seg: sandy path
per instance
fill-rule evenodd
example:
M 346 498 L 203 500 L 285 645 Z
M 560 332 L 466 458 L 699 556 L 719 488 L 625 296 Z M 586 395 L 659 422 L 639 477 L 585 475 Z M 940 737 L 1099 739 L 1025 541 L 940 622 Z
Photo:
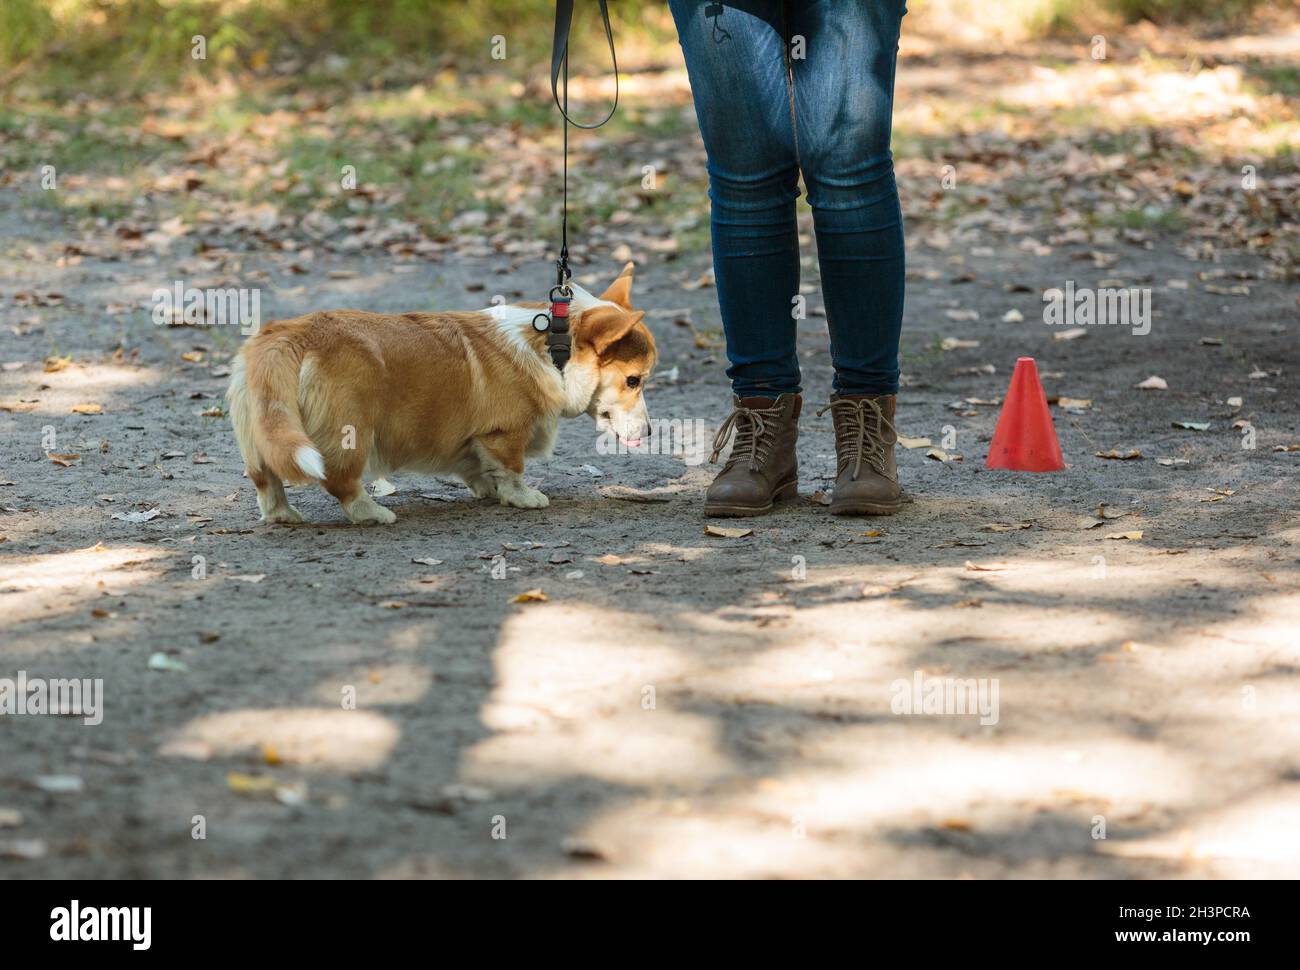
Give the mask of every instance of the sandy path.
M 970 324 L 979 349 L 921 350 L 954 330 L 942 315 L 954 291 L 946 280 L 910 283 L 903 430 L 938 440 L 951 424 L 963 462 L 945 464 L 908 450 L 899 459 L 912 503 L 892 520 L 837 521 L 807 497 L 832 474 L 830 422 L 806 416 L 801 443 L 804 500 L 737 540 L 705 537 L 699 504 L 709 471 L 670 455 L 600 456 L 589 421 L 570 422 L 554 459 L 531 467 L 554 503 L 539 514 L 481 505 L 451 484 L 408 477 L 386 501 L 401 517 L 393 529 L 351 529 L 321 491 L 298 496 L 308 527 L 262 527 L 225 421 L 198 415 L 218 402 L 230 341 L 95 311 L 108 302 L 147 298 L 159 268 L 84 261 L 67 268 L 11 250 L 0 263 L 0 360 L 27 363 L 3 372 L 0 400 L 35 404 L 0 416 L 4 469 L 0 596 L 5 618 L 0 675 L 102 677 L 107 698 L 103 725 L 49 717 L 0 717 L 0 807 L 22 814 L 0 843 L 42 842 L 37 860 L 0 859 L 3 876 L 801 875 L 1012 876 L 1296 875 L 1300 874 L 1296 616 L 1300 606 L 1295 456 L 1272 448 L 1297 441 L 1296 346 L 1277 325 L 1293 294 L 1261 282 L 1249 302 L 1160 287 L 1186 271 L 1167 254 L 1132 252 L 1127 275 L 1153 280 L 1160 314 L 1148 338 L 1096 329 L 1081 341 L 1054 341 L 1033 294 L 1002 292 L 1030 255 L 1009 248 L 971 263 L 981 276 L 960 294 L 987 322 L 1018 306 L 1023 329 Z M 333 304 L 398 309 L 477 306 L 465 284 L 497 278 L 491 261 L 395 273 L 392 262 L 327 257 L 263 307 L 271 317 Z M 1082 415 L 1054 411 L 1070 471 L 1046 478 L 982 471 L 997 408 L 958 418 L 948 401 L 999 398 L 1019 353 L 1037 356 L 1050 392 L 1095 401 Z M 661 314 L 655 328 L 679 382 L 649 390 L 654 416 L 717 424 L 726 411 L 720 366 Z M 999 718 L 893 715 L 891 684 L 919 676 L 997 679 Z M 684 293 L 677 283 L 700 267 L 645 267 L 638 298 L 650 310 L 692 306 L 697 320 L 713 319 L 710 289 Z M 820 317 L 802 328 L 810 401 L 824 395 L 829 378 Z M 668 501 L 646 505 L 603 497 L 607 485 L 659 491 Z M 65 469 L 44 458 L 44 426 L 81 462 Z M 1035 274 L 1084 276 L 1063 251 L 1034 264 Z M 62 292 L 62 307 L 18 308 L 17 291 Z M 42 791 L 44 775 L 81 777 L 81 794 Z M 1229 426 L 1239 413 L 1259 429 L 1253 452 Z M 1108 448 L 1141 449 L 1143 460 L 1106 462 L 1091 455 Z M 1129 515 L 1088 530 L 1099 502 Z M 1131 389 L 1154 371 L 1170 381 L 1167 393 Z M 52 226 L 21 226 L 49 257 Z M 75 363 L 46 375 L 40 359 L 57 350 Z M 155 508 L 160 516 L 134 525 L 111 514 Z M 185 664 L 186 672 L 150 670 L 157 652 Z M 513 605 L 514 595 L 538 586 L 550 602 Z M 1174 430 L 1173 420 L 1211 421 L 1209 432 Z M 201 364 L 178 361 L 194 343 L 209 348 Z M 35 316 L 44 328 L 22 337 L 10 328 Z M 918 246 L 912 269 L 943 264 Z M 140 359 L 112 361 L 119 337 Z M 82 402 L 101 403 L 102 415 L 70 414 Z M 191 838 L 194 816 L 205 816 L 207 839 Z M 954 376 L 988 361 L 996 375 Z M 1250 381 L 1256 364 L 1282 372 Z M 274 792 L 238 776 L 274 779 Z M 1140 528 L 1142 540 L 1103 538 Z
M 196 255 L 193 236 L 143 248 L 103 227 L 113 246 L 88 245 L 13 182 L 0 207 L 0 676 L 102 678 L 105 720 L 0 715 L 0 878 L 59 876 L 1300 876 L 1300 516 L 1296 480 L 1300 438 L 1295 292 L 1280 265 L 1231 253 L 1276 224 L 1271 253 L 1282 261 L 1295 175 L 1263 165 L 1257 197 L 1236 192 L 1238 163 L 1169 164 L 1169 145 L 1243 147 L 1284 104 L 1247 94 L 1229 67 L 1193 75 L 1137 60 L 1084 69 L 1027 49 L 955 64 L 919 49 L 899 77 L 900 172 L 911 233 L 900 427 L 964 457 L 959 463 L 899 452 L 909 504 L 893 519 L 835 520 L 811 496 L 833 478 L 830 419 L 813 417 L 830 384 L 824 320 L 811 268 L 800 346 L 807 377 L 800 504 L 751 524 L 748 538 L 708 538 L 699 506 L 712 470 L 678 455 L 602 455 L 588 419 L 567 423 L 554 459 L 529 466 L 553 504 L 528 513 L 476 503 L 462 486 L 416 477 L 396 479 L 394 528 L 352 529 L 323 491 L 296 495 L 309 525 L 262 527 L 226 420 L 201 413 L 221 406 L 233 331 L 156 328 L 139 308 L 157 286 L 215 276 L 260 286 L 266 318 L 339 305 L 396 310 L 481 307 L 493 294 L 532 299 L 546 291 L 547 262 L 528 253 L 400 261 L 319 241 L 299 273 L 252 232 L 210 240 L 228 251 Z M 711 431 L 727 412 L 721 357 L 674 322 L 686 308 L 704 340 L 719 327 L 711 288 L 684 288 L 708 266 L 705 257 L 662 255 L 672 219 L 660 205 L 591 233 L 597 280 L 616 273 L 623 234 L 642 256 L 636 293 L 658 335 L 664 366 L 648 393 L 652 415 Z M 982 468 L 1015 357 L 1035 356 L 1049 394 L 1092 403 L 1053 414 L 1070 469 L 1038 478 Z M 1097 327 L 1067 342 L 1042 323 L 1041 289 L 1069 279 L 1094 288 L 1111 279 L 1152 290 L 1151 334 Z M 679 193 L 701 178 L 699 152 L 670 131 L 649 144 L 600 142 L 581 170 L 610 184 L 662 155 Z M 894 714 L 896 685 L 969 678 L 998 695 L 996 718 Z M 491 142 L 500 176 L 536 182 L 554 155 L 504 130 Z M 1099 102 L 1122 131 L 1075 133 L 1034 108 Z M 227 165 L 270 164 L 279 148 L 273 138 L 206 142 Z M 631 104 L 686 97 L 681 73 L 636 75 Z M 1186 215 L 1187 228 L 1106 229 L 1121 203 L 1143 220 Z M 963 188 L 950 204 L 936 187 L 939 161 L 956 160 Z M 607 497 L 611 486 L 655 494 L 650 504 Z M 186 201 L 175 187 L 152 195 L 160 207 Z M 1133 387 L 1153 374 L 1168 381 L 1163 392 Z M 69 366 L 47 374 L 43 360 L 68 354 Z M 1093 528 L 1100 503 L 1121 516 Z M 538 587 L 547 602 L 511 602 Z M 64 468 L 45 453 L 81 455 Z M 1141 459 L 1094 458 L 1113 448 Z M 158 509 L 146 522 L 113 518 Z M 945 337 L 980 343 L 944 350 Z

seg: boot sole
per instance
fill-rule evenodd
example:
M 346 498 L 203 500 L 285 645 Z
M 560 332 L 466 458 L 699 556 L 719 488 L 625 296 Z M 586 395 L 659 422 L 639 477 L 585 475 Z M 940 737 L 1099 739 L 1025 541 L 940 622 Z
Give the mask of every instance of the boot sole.
M 893 503 L 844 503 L 837 506 L 833 503 L 830 508 L 830 514 L 835 515 L 892 515 L 900 510 L 902 504 L 901 499 Z
M 796 479 L 788 482 L 775 489 L 772 496 L 772 500 L 763 506 L 748 506 L 705 503 L 705 515 L 709 517 L 735 518 L 758 516 L 770 513 L 778 503 L 795 501 L 798 496 L 798 484 Z

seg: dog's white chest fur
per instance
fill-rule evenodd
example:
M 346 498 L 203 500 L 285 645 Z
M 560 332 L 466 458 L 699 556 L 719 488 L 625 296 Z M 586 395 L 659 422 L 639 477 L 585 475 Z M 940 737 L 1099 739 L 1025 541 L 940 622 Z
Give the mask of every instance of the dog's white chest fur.
M 509 305 L 497 305 L 481 311 L 496 323 L 503 344 L 517 353 L 524 366 L 536 373 L 539 378 L 558 387 L 563 401 L 561 416 L 575 417 L 587 411 L 594 396 L 599 380 L 598 374 L 591 368 L 570 360 L 562 375 L 550 362 L 539 357 L 527 341 L 534 317 L 545 311 Z M 530 456 L 548 454 L 554 442 L 557 421 L 552 417 L 538 421 L 538 435 L 546 433 L 543 425 L 549 425 L 549 441 L 544 450 L 529 451 Z M 593 304 L 601 302 L 582 292 L 575 295 L 575 306 L 581 307 L 580 296 L 584 294 Z

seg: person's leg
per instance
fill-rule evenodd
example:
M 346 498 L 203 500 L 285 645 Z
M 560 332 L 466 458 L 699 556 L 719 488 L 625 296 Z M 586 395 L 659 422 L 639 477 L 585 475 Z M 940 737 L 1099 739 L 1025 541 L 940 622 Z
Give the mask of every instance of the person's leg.
M 898 37 L 906 0 L 790 0 L 792 90 L 800 164 L 812 209 L 835 374 L 830 404 L 836 435 L 837 474 L 830 505 L 831 514 L 890 514 L 902 507 L 895 458 L 896 432 L 894 422 L 899 373 L 898 356 L 905 280 L 902 223 L 890 148 L 891 117 Z
M 799 291 L 798 237 L 795 213 L 798 174 L 789 93 L 781 0 L 749 0 L 720 4 L 705 0 L 670 0 L 689 75 L 698 119 L 708 158 L 713 257 L 719 303 L 730 365 L 728 372 L 737 398 L 772 397 L 801 390 L 792 301 Z
M 904 292 L 904 244 L 901 214 L 890 149 L 891 119 L 898 38 L 906 0 L 790 0 L 793 94 L 799 157 L 814 222 L 835 375 L 833 388 L 839 395 L 896 394 L 899 374 L 898 355 Z

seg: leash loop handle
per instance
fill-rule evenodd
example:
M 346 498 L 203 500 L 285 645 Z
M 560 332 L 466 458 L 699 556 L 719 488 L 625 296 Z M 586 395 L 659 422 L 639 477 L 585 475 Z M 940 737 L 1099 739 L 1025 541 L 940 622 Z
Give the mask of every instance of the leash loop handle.
M 592 124 L 583 124 L 572 119 L 568 114 L 567 95 L 567 64 L 569 48 L 569 37 L 573 18 L 574 0 L 557 0 L 551 67 L 551 83 L 554 100 L 565 121 L 575 127 L 588 130 L 601 127 L 611 120 L 617 108 L 619 100 L 619 84 L 617 62 L 611 24 L 606 0 L 599 0 L 599 7 L 610 52 L 615 81 L 615 92 L 613 104 L 605 117 Z M 562 71 L 565 79 L 565 98 L 562 104 L 559 92 L 559 82 Z

